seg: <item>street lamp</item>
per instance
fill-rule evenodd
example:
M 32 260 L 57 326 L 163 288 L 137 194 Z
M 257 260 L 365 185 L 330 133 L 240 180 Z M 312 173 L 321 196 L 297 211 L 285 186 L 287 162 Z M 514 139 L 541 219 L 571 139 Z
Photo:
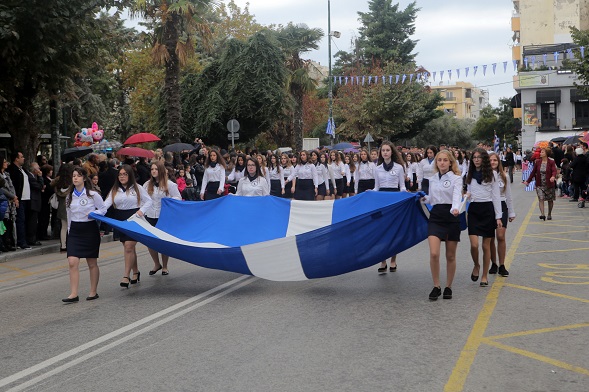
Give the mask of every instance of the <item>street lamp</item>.
M 329 87 L 328 96 L 329 107 L 328 120 L 328 124 L 333 124 L 333 87 L 332 66 L 331 43 L 331 37 L 339 38 L 341 35 L 341 33 L 337 31 L 331 31 L 330 12 L 330 0 L 328 0 L 328 55 L 329 59 L 328 64 L 329 70 L 328 83 Z M 332 134 L 331 140 L 331 144 L 333 147 L 333 142 L 336 134 Z

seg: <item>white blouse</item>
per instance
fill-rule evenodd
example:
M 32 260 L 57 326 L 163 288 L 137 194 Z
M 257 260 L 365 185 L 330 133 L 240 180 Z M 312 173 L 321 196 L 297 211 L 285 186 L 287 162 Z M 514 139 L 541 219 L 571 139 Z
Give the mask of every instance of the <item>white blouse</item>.
M 318 175 L 318 180 L 319 184 L 321 184 L 325 183 L 326 187 L 329 187 L 330 181 L 334 189 L 337 189 L 333 173 L 330 167 L 327 166 L 323 164 L 319 163 L 316 167 Z
M 302 164 L 297 165 L 289 177 L 288 176 L 287 182 L 292 181 L 295 177 L 302 180 L 307 179 L 312 179 L 314 184 L 315 188 L 317 188 L 319 184 L 318 180 L 318 176 L 316 168 L 313 164 L 309 163 L 305 163 L 307 164 L 301 165 Z
M 328 166 L 330 167 L 333 172 L 333 175 L 336 180 L 343 178 L 346 174 L 345 164 L 341 162 L 340 163 L 331 162 Z
M 453 210 L 459 210 L 462 198 L 462 188 L 463 184 L 462 177 L 450 171 L 440 176 L 439 172 L 429 178 L 429 194 L 425 197 L 425 201 L 433 206 L 439 204 L 451 204 L 450 212 Z
M 268 183 L 265 177 L 258 176 L 254 181 L 250 181 L 250 180 L 247 176 L 239 180 L 237 187 L 236 195 L 241 196 L 266 196 L 270 194 L 270 188 Z
M 201 195 L 205 195 L 204 194 L 206 190 L 206 187 L 209 182 L 219 182 L 220 184 L 218 190 L 224 191 L 225 179 L 225 170 L 221 164 L 217 164 L 214 168 L 210 166 L 206 168 L 204 173 L 202 182 Z
M 358 185 L 360 180 L 371 180 L 375 178 L 376 166 L 373 162 L 369 161 L 365 162 L 359 162 L 356 166 L 356 171 L 354 177 L 354 182 L 355 192 L 358 193 Z
M 284 189 L 285 187 L 285 182 L 284 177 L 282 172 L 282 168 L 276 167 L 275 167 L 271 169 L 267 167 L 267 170 L 269 174 L 269 180 L 279 180 L 281 185 L 281 188 Z
M 143 186 L 137 185 L 140 193 L 140 205 L 137 204 L 137 196 L 134 189 L 132 187 L 125 192 L 121 189 L 117 192 L 114 198 L 114 205 L 116 209 L 123 210 L 128 210 L 138 208 L 145 214 L 151 207 L 153 201 Z M 105 199 L 105 205 L 107 209 L 113 206 L 112 190 Z
M 417 171 L 417 175 L 418 189 L 421 190 L 421 184 L 423 179 L 426 178 L 426 179 L 433 176 L 435 172 L 434 170 L 435 164 L 435 159 L 432 159 L 431 164 L 429 161 L 427 157 L 423 159 L 418 163 Z
M 236 170 L 236 168 L 233 168 L 232 172 L 229 174 L 228 179 L 227 177 L 228 182 L 233 182 L 231 183 L 237 182 L 242 178 L 245 176 L 245 168 L 240 171 L 241 170 Z
M 498 179 L 500 191 L 500 200 L 505 201 L 508 209 L 508 218 L 515 218 L 516 216 L 513 206 L 513 202 L 511 188 L 509 181 L 504 183 L 502 179 L 499 175 Z
M 467 191 L 470 195 L 471 202 L 487 202 L 492 201 L 493 203 L 495 214 L 495 219 L 501 219 L 502 213 L 498 176 L 496 172 L 494 172 L 494 178 L 491 183 L 483 182 L 480 184 L 473 178 L 467 187 Z
M 178 200 L 183 200 L 176 184 L 169 179 L 167 182 L 168 191 L 168 195 L 159 187 L 154 187 L 153 193 L 151 196 L 152 203 L 149 209 L 145 213 L 146 216 L 150 218 L 159 218 L 161 210 L 161 199 L 169 197 Z M 149 182 L 148 180 L 142 187 L 147 191 Z M 217 167 L 223 167 L 218 165 Z
M 374 190 L 378 191 L 382 188 L 396 188 L 402 191 L 406 191 L 405 182 L 405 172 L 402 166 L 397 163 L 393 163 L 393 168 L 388 172 L 384 169 L 383 164 L 377 166 L 375 173 L 375 186 Z
M 71 198 L 71 202 L 68 207 L 66 202 L 66 209 L 68 224 L 68 233 L 72 222 L 84 222 L 95 221 L 88 216 L 92 211 L 100 215 L 105 215 L 107 209 L 101 196 L 98 192 L 92 191 L 88 195 L 85 187 L 80 196 L 76 196 L 73 192 Z
M 294 171 L 294 167 L 292 166 L 285 166 L 287 167 L 282 166 L 282 174 L 285 180 L 287 180 L 293 172 Z

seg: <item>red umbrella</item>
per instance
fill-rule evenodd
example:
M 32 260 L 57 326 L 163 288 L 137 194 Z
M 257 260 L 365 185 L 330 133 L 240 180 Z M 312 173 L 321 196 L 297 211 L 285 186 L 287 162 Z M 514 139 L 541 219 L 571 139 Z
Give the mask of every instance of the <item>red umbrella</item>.
M 121 156 L 142 157 L 148 158 L 153 158 L 155 155 L 152 151 L 136 147 L 127 147 L 120 149 L 116 154 Z
M 154 135 L 150 133 L 137 133 L 128 138 L 124 143 L 124 145 L 135 144 L 160 141 L 161 139 L 155 135 Z

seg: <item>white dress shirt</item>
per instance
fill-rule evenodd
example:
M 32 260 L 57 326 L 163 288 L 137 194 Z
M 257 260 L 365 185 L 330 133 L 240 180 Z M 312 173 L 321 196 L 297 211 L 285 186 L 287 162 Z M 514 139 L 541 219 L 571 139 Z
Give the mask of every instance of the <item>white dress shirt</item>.
M 509 181 L 503 182 L 501 176 L 498 176 L 498 179 L 500 191 L 500 200 L 505 201 L 508 209 L 508 218 L 515 218 L 516 216 L 513 206 L 512 194 L 510 185 Z
M 161 199 L 168 197 L 178 200 L 183 200 L 176 184 L 169 179 L 167 182 L 168 191 L 168 195 L 159 187 L 154 187 L 153 193 L 151 196 L 152 203 L 145 213 L 145 216 L 152 218 L 159 218 L 161 210 Z M 147 191 L 149 181 L 143 184 L 143 188 Z M 219 165 L 216 167 L 220 167 L 222 170 L 222 166 Z
M 495 219 L 501 219 L 502 213 L 498 176 L 497 172 L 493 172 L 494 178 L 491 183 L 483 182 L 480 184 L 473 178 L 467 187 L 467 191 L 470 195 L 470 202 L 493 202 L 495 214 Z
M 376 167 L 375 176 L 375 186 L 374 190 L 378 191 L 382 188 L 396 188 L 402 191 L 406 191 L 405 182 L 405 172 L 402 166 L 397 163 L 393 163 L 393 168 L 389 171 L 385 171 L 383 164 Z
M 417 171 L 417 175 L 418 189 L 421 190 L 421 186 L 422 180 L 427 178 L 432 177 L 435 172 L 435 158 L 430 163 L 427 157 L 423 159 L 418 163 Z
M 237 170 L 235 167 L 229 175 L 227 179 L 228 181 L 229 182 L 234 183 L 239 181 L 239 180 L 245 176 L 245 166 L 242 170 Z
M 266 178 L 262 176 L 258 176 L 257 178 L 252 181 L 247 176 L 239 180 L 237 187 L 236 195 L 241 196 L 266 196 L 270 194 L 270 187 L 268 182 Z
M 313 164 L 309 163 L 304 164 L 300 164 L 296 166 L 290 176 L 288 177 L 287 182 L 292 181 L 295 177 L 302 180 L 307 179 L 313 179 L 314 187 L 317 188 L 319 184 L 318 180 L 318 176 L 316 168 Z
M 71 195 L 71 202 L 68 206 L 66 201 L 66 209 L 68 224 L 68 233 L 72 222 L 85 222 L 94 221 L 94 219 L 87 217 L 92 211 L 100 215 L 105 215 L 107 209 L 99 192 L 91 191 L 89 195 L 84 187 L 81 196 L 76 196 L 74 192 Z
M 204 195 L 208 182 L 220 182 L 218 190 L 224 191 L 225 179 L 225 170 L 221 164 L 217 164 L 214 168 L 210 166 L 206 168 L 203 177 L 201 191 L 200 195 Z
M 332 162 L 327 165 L 330 167 L 333 172 L 333 175 L 336 180 L 339 179 L 343 178 L 343 175 L 344 177 L 346 172 L 345 168 L 345 164 L 341 162 L 340 163 Z
M 132 187 L 126 191 L 119 189 L 114 198 L 114 208 L 121 210 L 128 210 L 138 208 L 145 214 L 151 208 L 152 200 L 147 191 L 143 186 L 137 185 L 140 193 L 140 205 L 137 204 L 137 196 L 134 188 Z M 106 209 L 110 208 L 113 205 L 112 190 L 105 199 L 105 203 Z
M 433 206 L 439 204 L 451 204 L 450 212 L 454 210 L 459 210 L 462 198 L 462 188 L 463 184 L 462 177 L 453 173 L 451 170 L 441 176 L 437 172 L 433 176 L 429 177 L 429 193 L 425 198 L 426 203 L 428 203 Z
M 272 168 L 267 168 L 267 170 L 269 174 L 269 180 L 268 184 L 270 184 L 270 181 L 275 180 L 279 180 L 281 185 L 281 188 L 284 189 L 285 187 L 285 182 L 281 167 L 276 167 Z

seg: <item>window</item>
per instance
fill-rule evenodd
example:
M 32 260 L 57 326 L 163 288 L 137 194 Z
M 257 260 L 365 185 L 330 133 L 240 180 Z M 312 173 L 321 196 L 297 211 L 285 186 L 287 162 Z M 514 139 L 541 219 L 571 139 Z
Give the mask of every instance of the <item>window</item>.
M 445 96 L 446 100 L 454 100 L 454 96 L 453 92 L 449 91 L 446 91 Z
M 556 103 L 541 103 L 541 119 L 540 121 L 542 130 L 558 129 L 557 122 L 557 118 Z
M 575 102 L 575 127 L 585 127 L 589 126 L 589 102 Z

